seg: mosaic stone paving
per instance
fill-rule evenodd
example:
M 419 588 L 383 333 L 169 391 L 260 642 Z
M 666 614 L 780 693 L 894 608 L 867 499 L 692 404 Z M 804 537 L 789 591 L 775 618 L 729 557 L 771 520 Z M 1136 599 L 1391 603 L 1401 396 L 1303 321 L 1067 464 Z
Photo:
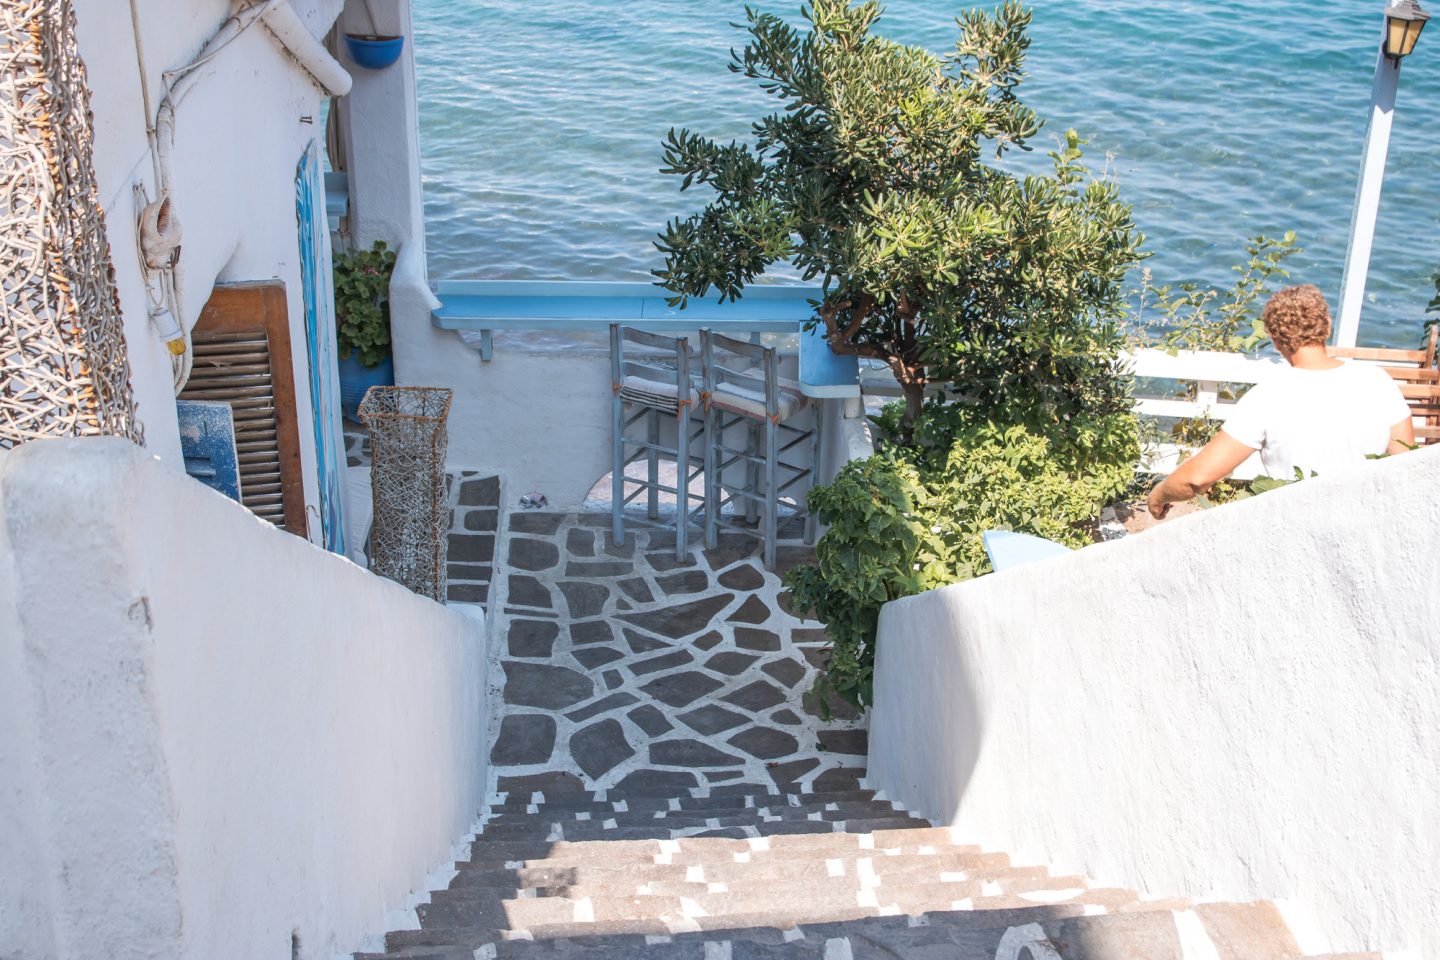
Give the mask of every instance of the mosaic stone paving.
M 689 563 L 676 563 L 672 533 L 632 529 L 623 547 L 612 542 L 609 514 L 522 512 L 510 513 L 503 548 L 504 590 L 495 603 L 494 676 L 503 677 L 491 776 L 498 791 L 679 789 L 745 782 L 834 789 L 853 783 L 866 751 L 866 733 L 844 704 L 835 704 L 836 719 L 823 723 L 809 694 L 822 654 L 823 632 L 782 609 L 780 574 L 811 556 L 799 519 L 784 523 L 776 573 L 762 569 L 755 539 L 730 534 L 712 551 L 692 550 Z

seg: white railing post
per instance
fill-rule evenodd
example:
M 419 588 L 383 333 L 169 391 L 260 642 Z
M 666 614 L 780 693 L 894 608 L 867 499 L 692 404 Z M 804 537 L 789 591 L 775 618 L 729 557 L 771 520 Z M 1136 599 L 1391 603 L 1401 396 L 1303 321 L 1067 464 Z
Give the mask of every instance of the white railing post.
M 1340 315 L 1337 346 L 1352 347 L 1356 345 L 1387 158 L 1398 84 L 1400 61 L 1384 55 L 1382 34 L 1382 47 L 1377 59 L 1372 90 L 1369 122 L 1353 211 L 1349 243 L 1340 297 Z

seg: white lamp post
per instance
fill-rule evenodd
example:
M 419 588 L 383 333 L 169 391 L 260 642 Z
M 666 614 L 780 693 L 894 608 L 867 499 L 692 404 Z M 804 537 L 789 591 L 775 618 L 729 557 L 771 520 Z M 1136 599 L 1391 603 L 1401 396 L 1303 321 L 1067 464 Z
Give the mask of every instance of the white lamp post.
M 1385 25 L 1372 87 L 1371 110 L 1353 215 L 1340 301 L 1340 317 L 1337 346 L 1354 346 L 1357 340 L 1390 137 L 1401 59 L 1411 54 L 1429 16 L 1415 0 L 1399 0 L 1385 9 Z

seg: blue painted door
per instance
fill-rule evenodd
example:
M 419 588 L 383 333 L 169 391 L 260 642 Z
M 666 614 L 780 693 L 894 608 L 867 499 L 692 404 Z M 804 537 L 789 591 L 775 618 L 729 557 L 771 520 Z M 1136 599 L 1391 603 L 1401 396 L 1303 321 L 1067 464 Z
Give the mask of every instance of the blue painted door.
M 345 460 L 339 385 L 332 282 L 322 173 L 317 144 L 313 140 L 299 162 L 296 178 L 298 232 L 307 339 L 313 421 L 324 546 L 335 553 L 346 554 L 344 522 L 344 482 Z

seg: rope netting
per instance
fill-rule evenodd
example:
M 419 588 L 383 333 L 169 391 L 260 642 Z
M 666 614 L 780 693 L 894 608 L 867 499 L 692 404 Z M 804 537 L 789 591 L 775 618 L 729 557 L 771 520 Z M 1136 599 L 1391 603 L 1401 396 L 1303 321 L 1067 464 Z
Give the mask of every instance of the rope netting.
M 445 603 L 447 598 L 447 548 L 450 520 L 446 486 L 445 463 L 448 444 L 447 420 L 453 393 L 450 389 L 413 387 L 370 387 L 359 408 L 359 417 L 370 430 L 373 515 L 370 544 L 371 571 L 403 584 L 413 592 Z
M 0 5 L 0 286 L 0 448 L 46 437 L 107 434 L 144 442 L 132 394 L 121 312 L 92 156 L 93 126 L 85 68 L 77 49 L 74 12 L 70 0 L 5 0 Z

